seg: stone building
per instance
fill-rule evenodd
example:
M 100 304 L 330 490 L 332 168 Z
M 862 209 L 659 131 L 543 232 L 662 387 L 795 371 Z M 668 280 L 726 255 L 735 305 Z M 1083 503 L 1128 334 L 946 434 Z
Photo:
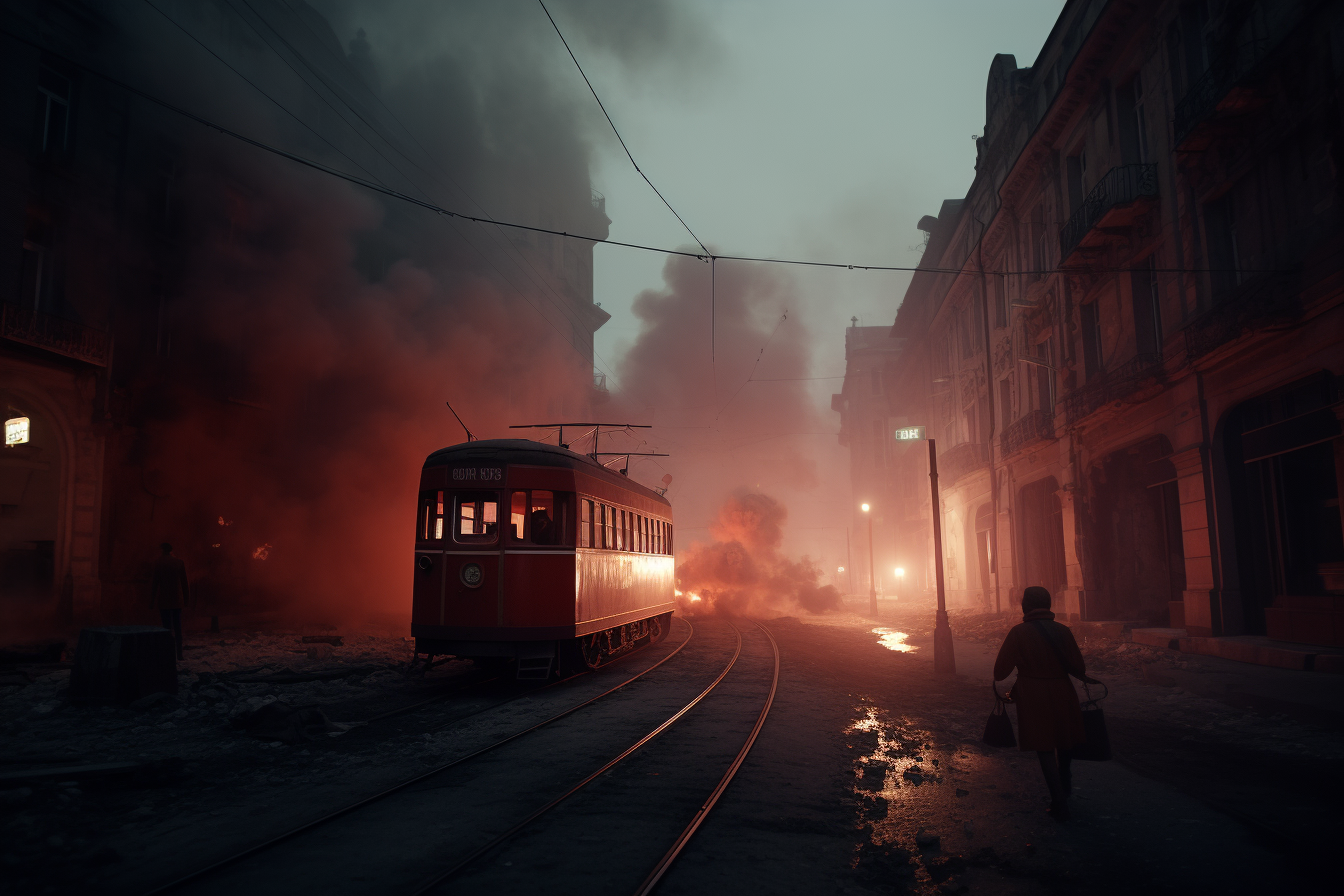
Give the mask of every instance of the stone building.
M 1340 99 L 1344 92 L 1344 7 L 1320 2 L 1118 2 L 1070 0 L 1030 68 L 1003 54 L 989 68 L 985 132 L 979 139 L 975 177 L 965 198 L 919 225 L 933 234 L 921 266 L 899 309 L 890 335 L 906 345 L 889 369 L 892 417 L 919 415 L 939 442 L 948 595 L 953 604 L 1008 607 L 1026 585 L 1045 584 L 1070 618 L 1168 624 L 1196 635 L 1264 634 L 1292 641 L 1344 644 L 1344 553 L 1339 492 L 1344 476 L 1340 389 L 1344 366 L 1344 189 Z
M 380 159 L 396 139 L 376 145 L 350 137 L 349 122 L 388 125 L 362 36 L 344 46 L 327 22 L 307 5 L 259 0 L 246 20 L 232 3 L 177 4 L 163 15 L 149 4 L 44 3 L 7 0 L 0 5 L 0 408 L 8 419 L 28 418 L 28 440 L 0 450 L 0 630 L 41 632 L 99 620 L 130 621 L 146 607 L 147 573 L 159 541 L 171 537 L 195 574 L 208 577 L 230 563 L 219 557 L 231 548 L 221 530 L 184 539 L 165 529 L 165 513 L 185 513 L 153 465 L 152 422 L 172 412 L 168 385 L 191 383 L 191 399 L 235 415 L 240 430 L 266 433 L 278 422 L 257 385 L 233 374 L 214 347 L 194 342 L 182 322 L 190 316 L 192 267 L 203 246 L 223 242 L 246 249 L 284 240 L 273 228 L 284 212 L 269 165 L 286 166 L 281 178 L 311 175 L 309 170 L 223 136 L 154 99 L 326 165 L 394 179 Z M 609 317 L 592 302 L 592 244 L 538 233 L 510 240 L 491 231 L 428 243 L 425 224 L 388 199 L 380 224 L 361 231 L 348 264 L 369 283 L 379 283 L 396 260 L 424 252 L 472 277 L 553 307 L 581 379 L 592 368 L 592 335 Z M 525 177 L 517 179 L 516 197 L 532 206 L 495 209 L 556 229 L 606 236 L 605 200 L 588 189 L 586 170 L 564 183 L 569 193 L 538 198 Z M 452 174 L 423 172 L 441 182 Z

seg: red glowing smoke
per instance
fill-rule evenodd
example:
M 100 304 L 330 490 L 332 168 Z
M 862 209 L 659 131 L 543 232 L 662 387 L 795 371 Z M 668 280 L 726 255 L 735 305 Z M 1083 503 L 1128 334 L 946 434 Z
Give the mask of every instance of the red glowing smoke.
M 756 615 L 780 610 L 819 613 L 840 607 L 840 594 L 833 586 L 819 584 L 820 570 L 807 556 L 793 562 L 780 553 L 787 510 L 771 497 L 756 493 L 745 493 L 729 499 L 721 508 L 711 528 L 712 542 L 694 544 L 678 556 L 677 575 L 680 605 L 685 612 L 709 611 L 737 615 Z

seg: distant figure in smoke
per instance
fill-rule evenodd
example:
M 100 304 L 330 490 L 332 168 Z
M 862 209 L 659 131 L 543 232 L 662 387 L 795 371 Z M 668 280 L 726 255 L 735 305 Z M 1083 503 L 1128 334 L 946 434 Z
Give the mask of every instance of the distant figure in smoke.
M 543 545 L 549 545 L 554 544 L 554 526 L 548 513 L 543 509 L 534 509 L 531 515 L 531 539 L 534 544 Z
M 1068 818 L 1067 798 L 1071 793 L 1071 748 L 1086 741 L 1080 704 L 1069 677 L 1070 673 L 1089 683 L 1096 681 L 1085 674 L 1084 661 L 1070 628 L 1053 620 L 1050 594 L 1044 587 L 1032 586 L 1025 589 L 1022 600 L 1023 622 L 1010 630 L 1001 647 L 994 666 L 994 680 L 1003 680 L 1017 667 L 1018 677 L 1012 689 L 1012 698 L 1018 709 L 1019 750 L 1036 751 L 1051 797 L 1050 814 L 1059 821 Z
M 166 542 L 160 545 L 162 554 L 155 563 L 151 584 L 151 601 L 159 609 L 163 627 L 173 632 L 176 645 L 177 660 L 183 660 L 182 611 L 189 597 L 189 585 L 184 561 L 172 554 L 173 546 Z

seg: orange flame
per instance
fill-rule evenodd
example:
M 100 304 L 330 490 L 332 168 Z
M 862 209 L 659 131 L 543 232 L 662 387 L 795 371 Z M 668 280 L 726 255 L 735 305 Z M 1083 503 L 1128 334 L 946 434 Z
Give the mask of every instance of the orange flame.
M 260 560 L 266 560 L 272 547 L 270 543 L 266 543 L 253 550 L 252 555 L 253 559 Z

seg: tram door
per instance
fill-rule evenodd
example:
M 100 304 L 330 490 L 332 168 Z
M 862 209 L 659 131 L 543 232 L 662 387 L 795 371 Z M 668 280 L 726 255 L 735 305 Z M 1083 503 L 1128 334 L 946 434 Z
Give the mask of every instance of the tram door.
M 441 489 L 430 489 L 421 491 L 416 526 L 415 564 L 413 575 L 413 596 L 412 623 L 438 625 L 443 624 L 443 587 L 445 567 L 443 548 L 445 521 L 445 491 Z
M 501 555 L 500 495 L 497 491 L 464 490 L 449 492 L 444 505 L 445 519 L 443 566 L 443 624 L 453 626 L 495 626 L 500 624 L 499 594 Z

